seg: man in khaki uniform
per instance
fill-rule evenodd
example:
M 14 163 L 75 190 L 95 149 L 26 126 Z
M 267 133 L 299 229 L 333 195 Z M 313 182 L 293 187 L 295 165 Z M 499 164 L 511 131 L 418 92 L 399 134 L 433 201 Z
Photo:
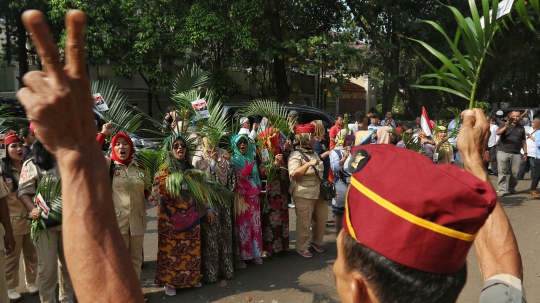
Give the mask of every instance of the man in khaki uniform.
M 47 231 L 40 230 L 39 238 L 35 244 L 38 257 L 38 272 L 37 279 L 41 303 L 56 303 L 55 289 L 58 282 L 59 286 L 59 300 L 64 303 L 73 302 L 74 298 L 74 293 L 64 256 L 62 233 L 62 225 L 47 228 Z M 39 219 L 39 212 L 34 203 L 33 199 L 35 195 L 38 184 L 45 174 L 52 174 L 59 177 L 60 175 L 55 164 L 50 170 L 45 170 L 35 164 L 34 158 L 29 158 L 23 165 L 21 172 L 17 194 L 19 199 L 30 213 L 30 219 Z M 40 144 L 39 141 L 33 144 Z M 57 272 L 60 271 L 60 276 Z

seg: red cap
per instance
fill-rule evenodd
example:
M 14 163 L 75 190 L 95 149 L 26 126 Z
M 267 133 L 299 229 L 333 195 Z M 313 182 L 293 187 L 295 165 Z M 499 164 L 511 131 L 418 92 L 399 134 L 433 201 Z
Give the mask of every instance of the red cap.
M 295 132 L 296 134 L 309 133 L 314 133 L 315 131 L 315 125 L 310 123 L 306 124 L 299 124 L 295 126 Z
M 11 131 L 7 133 L 4 138 L 4 144 L 7 146 L 13 143 L 21 143 L 22 141 L 17 135 L 14 131 Z
M 400 264 L 422 271 L 439 274 L 448 274 L 458 272 L 465 264 L 468 253 L 477 233 L 495 206 L 497 200 L 493 187 L 465 170 L 452 165 L 437 165 L 419 153 L 390 145 L 368 145 L 354 147 L 351 151 L 351 160 L 348 168 L 352 173 L 346 200 L 344 230 L 360 243 L 381 255 Z

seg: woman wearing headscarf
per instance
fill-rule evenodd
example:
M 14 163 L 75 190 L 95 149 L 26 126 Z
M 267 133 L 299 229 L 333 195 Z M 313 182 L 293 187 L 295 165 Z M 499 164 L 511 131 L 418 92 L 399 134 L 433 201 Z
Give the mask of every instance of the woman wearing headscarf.
M 74 293 L 64 256 L 62 238 L 62 225 L 57 225 L 40 231 L 39 238 L 34 244 L 36 248 L 38 259 L 38 268 L 37 281 L 41 303 L 56 303 L 55 289 L 57 284 L 59 284 L 59 298 L 61 302 L 72 302 L 74 299 Z M 25 207 L 30 213 L 29 218 L 35 220 L 40 219 L 40 212 L 33 200 L 40 180 L 46 175 L 51 175 L 57 180 L 61 177 L 54 158 L 52 154 L 48 152 L 40 141 L 36 140 L 33 145 L 33 149 L 29 156 L 29 159 L 24 162 L 21 172 L 17 194 L 18 199 L 23 203 Z
M 237 238 L 242 260 L 250 260 L 254 263 L 259 265 L 263 263 L 262 258 L 262 247 L 260 201 L 259 196 L 261 185 L 258 169 L 255 158 L 255 149 L 254 145 L 250 143 L 246 135 L 236 135 L 231 138 L 231 143 L 234 153 L 232 157 L 232 161 L 238 172 L 236 186 L 234 191 L 235 195 L 235 199 L 234 204 L 236 219 Z M 245 267 L 244 263 L 241 267 Z
M 232 280 L 235 264 L 240 260 L 239 256 L 238 247 L 234 231 L 232 205 L 228 207 L 215 203 L 215 222 L 203 219 L 201 222 L 202 254 L 202 275 L 204 280 L 209 283 L 217 281 L 219 275 Z M 229 188 L 235 185 L 232 179 L 233 171 L 231 167 L 231 157 L 225 150 L 218 147 L 213 147 L 207 138 L 203 136 L 202 141 L 202 150 L 196 152 L 191 162 L 195 168 L 205 172 L 210 180 L 215 181 Z
M 319 157 L 313 148 L 315 141 L 314 135 L 315 129 L 315 124 L 304 124 L 302 125 L 297 125 L 295 131 L 296 135 L 293 145 L 294 150 L 289 157 L 288 164 L 288 171 L 291 182 L 289 191 L 295 203 L 295 209 L 297 218 L 296 233 L 296 245 L 297 253 L 305 258 L 311 258 L 313 257 L 308 248 L 309 246 L 319 253 L 325 252 L 322 246 L 324 233 L 328 214 L 326 202 L 319 197 L 320 183 L 319 178 L 322 178 L 323 164 Z M 310 236 L 310 226 L 313 228 Z M 319 175 L 316 175 L 316 170 Z
M 193 165 L 189 162 L 189 151 L 186 141 L 182 135 L 174 135 L 166 144 L 171 148 L 172 156 L 168 164 L 160 167 L 154 178 L 152 196 L 159 196 L 158 217 L 157 223 L 158 227 L 158 253 L 156 263 L 155 283 L 164 287 L 166 296 L 176 296 L 176 289 L 195 287 L 200 287 L 201 263 L 201 245 L 200 226 L 197 222 L 199 216 L 195 198 L 181 185 L 183 190 L 180 196 L 174 195 L 167 189 L 167 181 L 173 174 L 178 173 L 184 174 L 184 178 L 193 178 L 194 176 L 185 171 L 189 169 L 193 169 Z M 201 212 L 206 214 L 211 221 L 215 220 L 213 211 L 208 205 L 206 209 L 201 208 Z
M 444 164 L 453 164 L 455 160 L 454 159 L 454 155 L 453 148 L 448 141 L 447 132 L 446 127 L 442 126 L 438 126 L 438 131 L 434 136 L 434 140 L 436 144 L 435 150 L 437 154 L 437 163 Z
M 15 246 L 13 252 L 5 257 L 6 279 L 8 296 L 11 301 L 17 301 L 22 299 L 21 295 L 15 290 L 19 285 L 19 268 L 21 252 L 23 253 L 26 285 L 30 295 L 36 295 L 39 291 L 36 284 L 38 262 L 36 250 L 32 242 L 30 234 L 31 230 L 25 218 L 28 214 L 27 210 L 21 202 L 17 199 L 16 194 L 19 184 L 20 175 L 23 164 L 24 153 L 22 140 L 12 131 L 5 134 L 4 143 L 6 147 L 5 156 L 2 160 L 1 167 L 1 173 L 2 175 L 0 192 L 5 191 L 7 194 L 6 198 L 8 205 L 11 218 L 11 223 L 15 240 Z
M 140 277 L 141 270 L 141 266 L 143 262 L 143 253 L 144 235 L 146 231 L 147 224 L 146 219 L 146 202 L 156 206 L 156 201 L 145 188 L 144 178 L 148 172 L 142 167 L 134 157 L 134 147 L 131 138 L 125 133 L 118 133 L 111 139 L 111 153 L 110 157 L 105 157 L 107 166 L 111 175 L 113 201 L 119 228 L 131 258 L 137 277 Z
M 341 130 L 336 137 L 336 146 L 330 155 L 330 161 L 332 170 L 334 174 L 334 179 L 336 192 L 336 196 L 332 201 L 332 210 L 335 220 L 336 235 L 338 235 L 342 228 L 342 220 L 345 207 L 345 199 L 347 190 L 350 183 L 350 174 L 344 170 L 344 163 L 349 158 L 351 146 L 354 144 L 355 136 L 346 134 L 346 130 Z
M 271 126 L 259 134 L 259 140 L 263 143 L 263 147 L 274 155 L 273 159 L 269 160 L 258 158 L 259 173 L 261 178 L 268 181 L 268 172 L 264 164 L 270 164 L 269 161 L 274 160 L 271 164 L 273 169 L 277 170 L 273 179 L 266 187 L 266 193 L 261 196 L 263 202 L 262 223 L 262 230 L 263 250 L 268 255 L 289 250 L 289 215 L 288 206 L 290 199 L 288 191 L 289 181 L 286 166 L 290 152 L 289 143 L 282 148 L 280 146 L 280 140 L 281 136 L 280 131 Z

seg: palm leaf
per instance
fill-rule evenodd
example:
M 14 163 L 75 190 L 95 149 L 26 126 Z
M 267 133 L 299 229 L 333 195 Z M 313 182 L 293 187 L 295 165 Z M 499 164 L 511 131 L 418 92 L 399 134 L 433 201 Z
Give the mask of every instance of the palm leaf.
M 225 115 L 222 102 L 219 100 L 215 100 L 214 94 L 212 91 L 208 91 L 205 97 L 208 107 L 210 115 L 209 119 L 201 119 L 197 122 L 200 126 L 201 132 L 208 140 L 213 147 L 216 147 L 220 145 L 220 143 L 224 143 L 228 142 L 225 136 L 227 132 L 229 123 L 229 118 Z
M 444 36 L 450 48 L 452 49 L 454 57 L 448 58 L 427 43 L 416 39 L 407 38 L 418 43 L 438 59 L 444 65 L 438 69 L 417 51 L 422 59 L 436 74 L 424 75 L 423 79 L 433 78 L 439 81 L 443 81 L 454 89 L 444 88 L 442 86 L 424 85 L 415 87 L 435 89 L 449 92 L 469 100 L 470 108 L 474 105 L 476 90 L 485 57 L 490 54 L 495 34 L 499 29 L 501 21 L 496 19 L 496 13 L 490 14 L 489 0 L 482 0 L 482 11 L 485 17 L 480 17 L 474 0 L 469 0 L 469 5 L 471 12 L 471 17 L 465 18 L 455 7 L 447 6 L 453 13 L 458 25 L 456 32 L 456 38 L 452 41 L 443 29 L 436 23 L 432 21 L 423 21 L 432 26 Z M 457 47 L 460 42 L 466 48 L 466 53 L 462 54 Z M 493 0 L 493 7 L 497 9 L 499 1 Z
M 169 194 L 174 197 L 180 197 L 184 199 L 189 199 L 189 197 L 193 197 L 196 203 L 203 207 L 210 203 L 210 207 L 215 208 L 216 203 L 227 207 L 232 198 L 233 194 L 229 189 L 217 182 L 211 181 L 206 181 L 206 176 L 204 172 L 194 169 L 189 169 L 181 173 L 172 173 L 167 177 L 166 184 L 166 188 Z
M 44 200 L 43 202 L 48 206 L 51 211 L 49 213 L 49 217 L 61 223 L 62 221 L 62 208 L 61 185 L 61 179 L 51 174 L 46 174 L 40 181 L 36 189 L 36 196 L 41 195 Z M 35 220 L 31 223 L 31 238 L 34 243 L 39 239 L 40 230 L 45 230 L 48 240 L 49 237 L 45 223 L 41 217 L 39 219 Z M 50 246 L 50 240 L 49 243 Z
M 145 176 L 144 176 L 143 180 L 145 184 L 145 189 L 150 190 L 152 186 L 153 179 L 155 175 L 158 171 L 160 166 L 164 164 L 167 158 L 167 152 L 160 150 L 153 150 L 143 149 L 138 151 L 135 155 L 137 160 L 142 167 L 146 170 Z
M 259 115 L 268 118 L 268 120 L 272 122 L 274 127 L 282 132 L 285 137 L 289 138 L 292 131 L 289 126 L 288 115 L 288 109 L 283 105 L 276 102 L 272 100 L 266 99 L 257 99 L 259 100 L 254 100 L 247 105 L 248 106 L 237 113 L 244 116 L 254 116 Z
M 92 94 L 100 93 L 107 104 L 110 110 L 100 112 L 104 117 L 106 121 L 112 120 L 114 127 L 117 132 L 124 132 L 128 134 L 132 133 L 140 127 L 142 120 L 142 114 L 131 106 L 127 101 L 127 97 L 112 83 L 107 81 L 94 81 L 92 84 Z
M 181 70 L 181 72 L 177 75 L 173 81 L 172 88 L 173 86 L 172 93 L 174 95 L 183 92 L 194 90 L 199 90 L 209 85 L 210 79 L 210 72 L 202 70 L 198 65 L 194 65 L 190 66 L 187 66 Z

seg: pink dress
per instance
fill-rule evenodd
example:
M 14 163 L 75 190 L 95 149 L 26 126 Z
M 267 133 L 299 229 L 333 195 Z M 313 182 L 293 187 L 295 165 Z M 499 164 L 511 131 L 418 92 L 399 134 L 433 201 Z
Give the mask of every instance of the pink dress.
M 259 197 L 260 189 L 254 186 L 250 181 L 251 175 L 245 176 L 240 172 L 238 172 L 238 180 L 235 191 L 236 194 L 234 204 L 235 208 L 238 246 L 239 244 L 241 259 L 243 260 L 247 260 L 259 258 L 262 256 L 262 240 L 261 223 L 260 202 Z

